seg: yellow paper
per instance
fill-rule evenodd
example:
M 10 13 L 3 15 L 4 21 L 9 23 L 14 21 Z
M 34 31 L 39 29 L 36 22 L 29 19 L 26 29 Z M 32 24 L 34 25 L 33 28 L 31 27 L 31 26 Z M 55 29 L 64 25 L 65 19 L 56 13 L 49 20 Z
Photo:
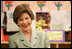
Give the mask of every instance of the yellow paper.
M 53 1 L 49 1 L 49 6 L 48 4 L 49 8 L 49 11 L 51 11 L 51 4 L 52 6 L 51 2 Z
M 48 32 L 49 40 L 63 40 L 63 32 L 61 31 L 50 31 Z
M 42 28 L 43 27 L 39 27 L 35 29 L 42 31 L 43 31 Z
M 24 1 L 21 3 L 26 4 L 30 3 L 28 2 L 30 1 Z
M 18 0 L 17 3 L 18 6 L 20 4 Z
M 68 1 L 66 1 L 66 11 L 68 11 Z
M 34 0 L 33 5 L 33 9 L 35 12 L 36 8 L 36 2 Z

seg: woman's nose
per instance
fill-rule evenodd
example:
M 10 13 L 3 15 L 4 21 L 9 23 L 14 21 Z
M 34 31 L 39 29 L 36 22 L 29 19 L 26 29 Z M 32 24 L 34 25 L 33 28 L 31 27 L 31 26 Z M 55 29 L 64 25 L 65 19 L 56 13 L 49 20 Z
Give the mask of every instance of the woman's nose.
M 26 23 L 28 22 L 25 20 L 23 20 L 24 25 Z

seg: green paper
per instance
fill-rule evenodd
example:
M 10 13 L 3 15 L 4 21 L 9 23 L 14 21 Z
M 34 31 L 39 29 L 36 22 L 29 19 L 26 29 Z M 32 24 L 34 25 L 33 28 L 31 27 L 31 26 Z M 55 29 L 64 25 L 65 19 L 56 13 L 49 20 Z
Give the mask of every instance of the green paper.
M 9 4 L 5 6 L 9 9 L 7 10 L 10 10 L 10 7 L 13 5 Z
M 63 5 L 58 2 L 58 4 L 55 3 L 55 5 L 58 9 L 59 10 L 61 9 L 59 8 Z
M 38 4 L 38 5 L 40 8 L 42 12 L 42 7 L 46 5 L 42 4 Z

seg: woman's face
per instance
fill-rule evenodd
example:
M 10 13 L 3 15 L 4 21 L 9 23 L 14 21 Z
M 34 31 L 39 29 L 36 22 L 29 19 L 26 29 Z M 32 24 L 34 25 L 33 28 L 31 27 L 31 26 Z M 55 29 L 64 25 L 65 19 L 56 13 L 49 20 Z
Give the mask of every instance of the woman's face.
M 19 18 L 18 20 L 18 24 L 20 28 L 24 31 L 27 31 L 31 29 L 31 24 L 32 22 L 30 16 L 29 17 L 28 13 L 22 13 Z

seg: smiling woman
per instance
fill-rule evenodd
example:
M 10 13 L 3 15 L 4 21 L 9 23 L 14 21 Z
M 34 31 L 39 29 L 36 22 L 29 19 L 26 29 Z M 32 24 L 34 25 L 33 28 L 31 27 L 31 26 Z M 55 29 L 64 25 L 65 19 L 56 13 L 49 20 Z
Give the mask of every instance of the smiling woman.
M 20 4 L 22 5 L 18 5 L 15 9 L 13 15 L 13 20 L 19 27 L 20 28 L 19 32 L 9 37 L 9 47 L 12 48 L 50 48 L 50 45 L 47 33 L 36 30 L 31 27 L 32 21 L 33 19 L 34 21 L 34 15 L 32 11 L 29 7 L 29 6 L 25 4 Z
M 31 32 L 29 31 L 31 28 L 31 24 L 32 22 L 30 16 L 26 13 L 22 13 L 19 18 L 18 21 L 18 26 L 25 32 L 26 31 L 27 32 Z

